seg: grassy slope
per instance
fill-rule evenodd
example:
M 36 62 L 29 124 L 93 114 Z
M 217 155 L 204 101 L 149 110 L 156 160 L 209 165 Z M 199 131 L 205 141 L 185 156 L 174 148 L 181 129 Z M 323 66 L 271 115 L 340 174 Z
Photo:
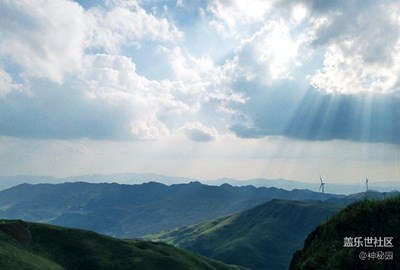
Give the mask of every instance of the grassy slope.
M 94 269 L 98 270 L 105 269 L 121 270 L 126 269 L 212 269 L 241 269 L 238 267 L 231 266 L 164 244 L 135 240 L 129 241 L 119 240 L 87 231 L 34 223 L 26 223 L 19 221 L 4 221 L 0 225 L 0 269 L 42 269 Z M 28 239 L 31 234 L 31 240 Z
M 399 258 L 400 250 L 400 197 L 387 199 L 382 201 L 367 200 L 357 202 L 347 207 L 333 217 L 326 223 L 316 228 L 308 237 L 305 242 L 304 248 L 295 254 L 291 263 L 291 269 L 295 270 L 332 269 L 400 269 L 400 262 Z M 394 237 L 393 243 L 395 248 L 343 248 L 344 237 L 359 237 Z M 394 261 L 376 260 L 367 260 L 363 261 L 358 258 L 361 251 L 393 251 L 394 255 Z
M 303 202 L 274 200 L 238 214 L 162 233 L 158 235 L 149 236 L 148 239 L 165 242 L 197 252 L 203 255 L 234 264 L 240 265 L 254 269 L 287 269 L 291 258 L 296 249 L 300 248 L 309 232 L 339 209 L 338 206 L 315 202 Z

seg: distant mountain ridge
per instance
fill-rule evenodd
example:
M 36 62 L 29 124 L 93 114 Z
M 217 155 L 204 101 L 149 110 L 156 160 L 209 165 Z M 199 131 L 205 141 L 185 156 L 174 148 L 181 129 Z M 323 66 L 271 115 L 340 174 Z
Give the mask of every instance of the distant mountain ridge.
M 9 219 L 22 219 L 30 221 L 38 221 L 65 226 L 89 229 L 100 233 L 124 238 L 141 236 L 197 223 L 205 220 L 217 218 L 245 210 L 274 199 L 299 200 L 316 200 L 339 199 L 343 196 L 317 193 L 307 190 L 296 190 L 288 191 L 283 189 L 247 186 L 243 187 L 236 187 L 226 184 L 219 186 L 210 186 L 195 182 L 187 184 L 176 184 L 168 186 L 154 182 L 138 185 L 123 185 L 115 183 L 104 183 L 98 184 L 78 182 L 74 183 L 52 184 L 23 184 L 0 192 L 0 218 Z
M 288 190 L 299 189 L 308 189 L 314 191 L 318 191 L 319 187 L 319 182 L 318 178 L 314 183 L 303 182 L 284 179 L 267 179 L 261 178 L 242 180 L 238 180 L 230 178 L 222 178 L 214 180 L 205 180 L 193 178 L 181 177 L 175 177 L 151 173 L 121 173 L 117 174 L 98 174 L 75 176 L 60 178 L 48 176 L 31 176 L 27 175 L 15 176 L 0 176 L 0 191 L 20 184 L 26 183 L 30 184 L 49 183 L 79 182 L 100 183 L 111 183 L 116 182 L 122 184 L 140 184 L 148 182 L 156 182 L 168 185 L 175 184 L 188 183 L 196 181 L 209 185 L 220 185 L 226 183 L 235 186 L 241 186 L 252 185 L 256 187 L 274 187 Z M 362 181 L 357 184 L 346 184 L 330 183 L 328 180 L 326 190 L 328 193 L 349 195 L 349 194 L 361 192 L 365 191 L 365 185 Z M 384 192 L 389 192 L 395 190 L 400 190 L 400 180 L 395 182 L 370 181 L 370 188 L 377 191 Z
M 228 178 L 221 178 L 221 179 L 209 181 L 207 182 L 208 184 L 219 185 L 224 183 L 228 183 L 234 186 L 239 186 L 252 185 L 256 187 L 275 187 L 284 189 L 288 190 L 299 189 L 308 189 L 314 191 L 318 191 L 320 185 L 319 180 L 316 180 L 315 183 L 309 183 L 291 180 L 283 179 L 263 179 L 263 178 L 243 180 L 239 180 Z M 341 194 L 348 195 L 365 191 L 366 187 L 364 181 L 357 184 L 343 184 L 333 183 L 327 182 L 325 188 L 327 192 L 335 194 Z M 375 182 L 370 181 L 369 185 L 371 190 L 382 192 L 400 191 L 400 178 L 398 182 Z
M 150 173 L 122 173 L 118 174 L 112 174 L 108 175 L 104 174 L 95 174 L 64 177 L 40 176 L 23 175 L 9 176 L 0 176 L 0 191 L 18 185 L 26 183 L 27 184 L 41 184 L 45 183 L 52 184 L 56 184 L 68 182 L 77 182 L 100 183 L 108 183 L 131 184 L 141 184 L 149 182 L 157 182 L 169 185 L 172 184 L 187 183 L 191 182 L 196 181 L 196 179 L 181 177 L 174 177 Z

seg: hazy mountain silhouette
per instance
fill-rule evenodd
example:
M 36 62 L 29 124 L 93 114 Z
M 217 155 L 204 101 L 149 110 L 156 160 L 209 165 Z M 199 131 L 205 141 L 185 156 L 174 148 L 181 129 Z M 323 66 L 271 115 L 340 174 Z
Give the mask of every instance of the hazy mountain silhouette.
M 308 189 L 314 191 L 318 191 L 319 185 L 319 178 L 314 182 L 305 182 L 283 179 L 270 179 L 258 178 L 254 179 L 240 180 L 229 178 L 222 178 L 214 180 L 205 180 L 183 177 L 176 177 L 150 173 L 122 173 L 118 174 L 98 174 L 74 176 L 61 178 L 46 176 L 31 176 L 27 175 L 13 176 L 0 176 L 0 191 L 24 183 L 30 184 L 47 183 L 82 182 L 97 183 L 101 183 L 105 182 L 110 183 L 116 182 L 122 184 L 140 184 L 148 182 L 156 182 L 168 185 L 198 181 L 204 184 L 218 186 L 227 183 L 234 186 L 243 186 L 252 185 L 256 187 L 274 187 L 288 190 L 299 189 Z M 365 184 L 362 180 L 358 183 L 346 184 L 341 184 L 328 181 L 326 192 L 336 194 L 344 194 L 346 195 L 365 191 Z M 389 192 L 393 190 L 400 190 L 400 182 L 394 182 L 370 181 L 370 188 L 377 191 L 384 192 Z

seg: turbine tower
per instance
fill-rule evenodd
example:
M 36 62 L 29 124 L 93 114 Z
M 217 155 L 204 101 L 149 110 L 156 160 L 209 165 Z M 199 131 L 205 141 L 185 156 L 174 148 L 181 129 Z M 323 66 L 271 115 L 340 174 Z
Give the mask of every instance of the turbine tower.
M 369 181 L 367 177 L 365 182 L 366 184 L 366 190 L 368 193 L 369 188 L 368 187 L 368 181 Z
M 324 188 L 325 184 L 322 180 L 322 178 L 320 175 L 320 184 L 319 191 L 322 191 L 322 194 L 324 194 Z M 323 202 L 324 197 L 322 200 Z
M 319 191 L 322 191 L 323 195 L 324 193 L 324 188 L 325 184 L 322 180 L 322 178 L 320 175 L 320 186 Z

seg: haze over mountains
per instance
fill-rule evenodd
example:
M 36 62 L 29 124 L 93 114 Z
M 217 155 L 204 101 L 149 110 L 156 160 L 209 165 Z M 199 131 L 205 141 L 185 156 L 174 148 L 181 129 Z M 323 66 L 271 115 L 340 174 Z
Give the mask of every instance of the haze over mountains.
M 296 190 L 288 191 L 283 189 L 247 186 L 243 187 L 236 187 L 226 184 L 219 186 L 210 186 L 195 182 L 187 184 L 177 184 L 169 186 L 154 182 L 138 185 L 124 185 L 113 183 L 105 183 L 97 184 L 91 183 L 78 182 L 74 183 L 52 184 L 23 184 L 0 192 L 0 218 L 13 219 L 17 218 L 32 221 L 37 221 L 66 226 L 89 229 L 104 234 L 126 238 L 158 233 L 164 230 L 172 229 L 231 214 L 251 208 L 273 199 L 300 200 L 326 200 L 332 198 L 340 199 L 344 196 L 329 194 L 323 194 L 306 190 Z
M 352 202 L 366 198 L 381 199 L 389 197 L 398 196 L 399 192 L 382 193 L 374 191 L 362 192 L 349 195 L 324 194 L 304 189 L 296 189 L 289 191 L 283 189 L 248 186 L 233 186 L 225 183 L 219 186 L 205 185 L 199 182 L 167 185 L 155 182 L 133 185 L 110 183 L 69 182 L 57 184 L 23 184 L 0 191 L 0 219 L 20 219 L 77 228 L 87 229 L 103 234 L 120 238 L 143 238 L 166 242 L 230 264 L 240 265 L 252 269 L 287 269 L 293 252 L 300 247 L 306 237 L 315 227 L 328 219 L 331 215 Z M 155 245 L 143 244 L 151 249 L 155 247 L 154 256 L 160 251 L 164 255 L 167 251 L 161 251 Z M 22 251 L 29 259 L 33 256 Z M 79 230 L 72 233 L 80 235 Z M 102 241 L 109 242 L 105 237 Z
M 284 179 L 270 179 L 258 178 L 254 179 L 240 180 L 229 178 L 222 178 L 214 180 L 206 180 L 184 177 L 176 177 L 150 173 L 122 173 L 118 174 L 113 174 L 109 175 L 103 174 L 84 175 L 59 178 L 61 177 L 24 175 L 14 176 L 0 176 L 0 191 L 20 184 L 27 183 L 31 184 L 48 183 L 78 182 L 79 181 L 93 183 L 110 183 L 115 182 L 123 184 L 140 184 L 152 181 L 168 185 L 198 181 L 204 184 L 211 185 L 220 185 L 226 183 L 236 186 L 241 186 L 252 185 L 256 187 L 274 187 L 288 190 L 297 189 L 308 189 L 314 191 L 318 191 L 319 185 L 319 179 L 316 179 L 315 183 L 309 183 Z M 357 184 L 341 184 L 325 180 L 327 182 L 326 191 L 330 193 L 347 195 L 365 191 L 365 183 L 363 179 Z M 400 190 L 400 182 L 370 181 L 370 189 L 382 192 L 389 192 L 395 190 Z

